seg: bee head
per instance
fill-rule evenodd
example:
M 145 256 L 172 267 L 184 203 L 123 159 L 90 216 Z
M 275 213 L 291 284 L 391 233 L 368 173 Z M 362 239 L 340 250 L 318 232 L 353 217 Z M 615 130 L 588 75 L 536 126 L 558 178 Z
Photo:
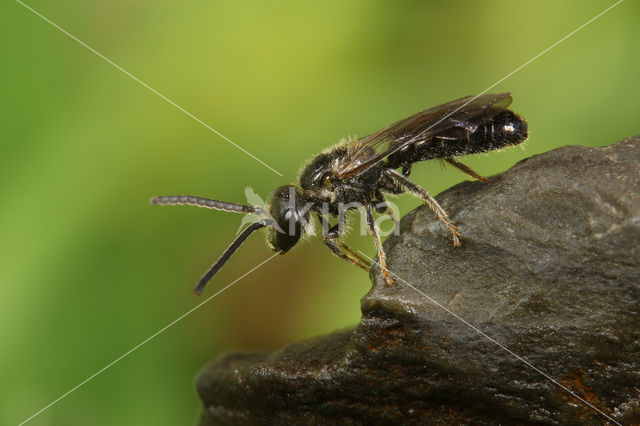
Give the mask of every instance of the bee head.
M 269 242 L 273 249 L 284 253 L 291 249 L 297 243 L 304 233 L 309 221 L 309 206 L 304 204 L 301 192 L 296 186 L 290 185 L 277 187 L 272 194 L 269 203 L 269 212 L 275 223 L 271 228 L 269 234 Z

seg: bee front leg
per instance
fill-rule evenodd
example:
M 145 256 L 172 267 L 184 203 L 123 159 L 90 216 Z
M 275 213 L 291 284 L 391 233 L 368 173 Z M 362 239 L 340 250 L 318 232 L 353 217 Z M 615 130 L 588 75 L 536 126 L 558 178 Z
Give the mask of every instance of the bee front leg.
M 460 234 L 457 228 L 445 211 L 429 193 L 424 189 L 393 170 L 387 169 L 386 173 L 400 185 L 414 195 L 420 198 L 432 209 L 439 219 L 439 220 L 445 224 L 453 236 L 453 245 L 457 247 L 461 245 L 459 240 Z
M 344 215 L 339 215 L 339 223 L 329 228 L 330 224 L 326 218 L 320 215 L 317 215 L 322 223 L 323 234 L 322 239 L 326 246 L 337 256 L 368 272 L 370 268 L 371 263 L 338 239 L 342 235 L 345 225 L 345 219 Z
M 394 284 L 386 265 L 386 256 L 383 250 L 382 243 L 380 238 L 379 231 L 374 219 L 371 204 L 366 204 L 366 219 L 369 231 L 373 238 L 376 246 L 378 258 L 378 263 L 380 267 L 382 273 L 385 279 L 387 286 L 391 286 Z

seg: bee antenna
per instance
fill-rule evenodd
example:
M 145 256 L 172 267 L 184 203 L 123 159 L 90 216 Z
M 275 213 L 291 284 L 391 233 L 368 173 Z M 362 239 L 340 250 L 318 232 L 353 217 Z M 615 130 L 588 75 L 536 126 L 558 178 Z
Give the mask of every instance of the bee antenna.
M 251 233 L 261 228 L 275 225 L 273 220 L 264 219 L 253 223 L 243 230 L 202 277 L 195 288 L 196 295 L 200 294 L 205 286 L 230 258 Z
M 227 202 L 188 195 L 174 195 L 170 196 L 161 196 L 153 197 L 150 201 L 151 204 L 156 205 L 188 205 L 224 211 L 240 213 L 255 213 L 259 214 L 264 213 L 263 209 L 248 205 Z

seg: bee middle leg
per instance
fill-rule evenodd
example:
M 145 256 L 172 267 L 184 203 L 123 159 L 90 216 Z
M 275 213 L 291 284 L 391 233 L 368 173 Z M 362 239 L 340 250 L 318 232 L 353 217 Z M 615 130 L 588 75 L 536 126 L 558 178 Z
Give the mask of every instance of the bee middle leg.
M 371 204 L 366 204 L 366 219 L 369 231 L 373 238 L 376 246 L 378 259 L 378 263 L 380 267 L 381 271 L 386 282 L 387 286 L 392 286 L 394 283 L 387 268 L 386 261 L 386 256 L 383 249 L 381 240 L 378 228 L 373 217 L 372 208 Z
M 376 204 L 374 204 L 374 210 L 379 214 L 388 216 L 392 221 L 395 228 L 399 227 L 399 219 L 395 215 L 389 204 L 382 195 L 378 193 L 378 199 L 372 202 Z
M 318 215 L 319 218 L 322 223 L 323 232 L 322 239 L 326 246 L 335 254 L 339 257 L 363 269 L 368 272 L 371 266 L 369 261 L 360 255 L 344 243 L 338 240 L 343 232 L 345 224 L 345 219 L 344 215 L 339 215 L 339 222 L 335 225 L 331 227 L 329 222 L 325 217 Z
M 420 198 L 432 209 L 439 219 L 450 231 L 453 237 L 453 245 L 457 247 L 461 245 L 459 240 L 460 234 L 456 226 L 451 220 L 446 212 L 437 202 L 425 189 L 405 178 L 405 177 L 393 170 L 387 169 L 386 171 L 387 175 L 393 179 L 401 186 L 416 196 Z

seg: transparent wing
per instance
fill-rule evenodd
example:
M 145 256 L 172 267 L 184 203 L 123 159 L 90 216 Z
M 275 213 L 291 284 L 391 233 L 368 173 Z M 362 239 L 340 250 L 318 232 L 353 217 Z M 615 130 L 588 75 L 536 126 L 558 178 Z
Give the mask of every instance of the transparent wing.
M 397 122 L 379 131 L 358 140 L 357 146 L 352 149 L 350 154 L 335 170 L 335 176 L 339 179 L 345 179 L 357 175 L 388 156 L 410 144 L 428 141 L 454 128 L 465 128 L 472 127 L 511 105 L 512 99 L 509 92 L 497 94 L 486 94 L 478 96 L 469 96 L 445 103 L 418 113 Z

